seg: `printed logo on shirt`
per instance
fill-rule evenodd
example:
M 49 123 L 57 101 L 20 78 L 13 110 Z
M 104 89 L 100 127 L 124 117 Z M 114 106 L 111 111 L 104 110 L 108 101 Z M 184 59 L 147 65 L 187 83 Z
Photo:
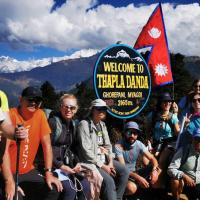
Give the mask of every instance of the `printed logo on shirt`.
M 25 168 L 27 167 L 28 160 L 29 150 L 29 141 L 30 143 L 29 136 L 29 128 L 28 130 L 28 135 L 27 139 L 25 139 L 24 143 L 25 141 L 24 148 L 22 154 L 22 167 Z
M 97 132 L 97 141 L 98 139 L 97 143 L 98 141 L 98 145 L 103 145 L 103 135 L 102 131 L 98 131 L 100 132 Z

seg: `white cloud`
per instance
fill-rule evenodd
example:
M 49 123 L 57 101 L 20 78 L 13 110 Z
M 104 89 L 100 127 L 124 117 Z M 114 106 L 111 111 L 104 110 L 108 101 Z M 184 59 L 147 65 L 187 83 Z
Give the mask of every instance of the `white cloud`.
M 31 48 L 42 45 L 48 47 L 56 48 L 61 50 L 91 48 L 97 48 L 101 49 L 119 41 L 132 46 L 135 42 L 142 28 L 145 24 L 156 6 L 156 4 L 150 5 L 151 6 L 143 5 L 137 7 L 131 4 L 126 7 L 116 8 L 110 5 L 102 5 L 94 9 L 86 11 L 89 7 L 90 8 L 97 2 L 93 0 L 68 0 L 63 6 L 52 13 L 50 11 L 53 4 L 53 0 L 38 0 L 31 4 L 31 1 L 23 0 L 19 0 L 15 1 L 11 0 L 0 0 L 0 41 L 6 41 L 13 45 L 24 48 Z M 200 41 L 200 23 L 200 8 L 199 4 L 178 5 L 175 7 L 168 3 L 162 5 L 168 40 L 170 50 L 175 53 L 181 53 L 187 55 L 200 55 L 200 49 L 198 45 Z

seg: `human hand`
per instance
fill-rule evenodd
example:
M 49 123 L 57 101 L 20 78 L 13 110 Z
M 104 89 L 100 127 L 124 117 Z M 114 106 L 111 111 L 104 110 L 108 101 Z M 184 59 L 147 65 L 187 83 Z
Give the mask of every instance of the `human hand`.
M 18 140 L 22 140 L 28 138 L 28 131 L 30 127 L 31 126 L 26 127 L 26 128 L 22 125 L 18 125 L 16 129 L 15 130 L 15 138 L 20 139 Z
M 111 169 L 109 165 L 107 165 L 103 164 L 101 168 L 106 172 L 109 174 L 111 174 Z
M 78 162 L 75 167 L 72 169 L 76 172 L 74 173 L 78 173 L 82 171 L 82 168 L 80 164 Z
M 178 106 L 175 101 L 174 103 L 173 101 L 172 107 L 173 113 L 177 114 L 178 112 Z
M 74 174 L 77 172 L 75 170 L 66 165 L 62 165 L 60 169 L 64 171 L 65 172 L 69 173 L 70 174 Z
M 150 175 L 150 182 L 151 184 L 155 184 L 157 182 L 159 174 L 157 170 L 153 170 Z
M 183 174 L 183 179 L 185 184 L 190 187 L 194 187 L 196 184 L 194 180 L 192 178 L 185 174 Z
M 116 171 L 113 165 L 113 162 L 111 160 L 108 165 L 109 166 L 111 171 L 110 174 L 111 176 L 115 177 L 116 175 Z
M 185 127 L 187 127 L 188 126 L 190 122 L 190 118 L 192 117 L 192 114 L 190 114 L 186 113 L 185 120 Z
M 51 190 L 53 189 L 52 185 L 53 183 L 56 187 L 58 192 L 61 192 L 63 189 L 62 183 L 55 177 L 53 175 L 51 172 L 47 172 L 45 173 L 46 181 L 46 182 L 48 186 Z
M 137 181 L 140 186 L 140 187 L 145 188 L 149 188 L 149 184 L 147 180 L 144 178 L 140 176 L 138 180 Z
M 15 185 L 14 180 L 9 180 L 11 181 L 5 181 L 5 196 L 6 200 L 13 200 L 13 198 L 15 194 Z
M 153 151 L 152 142 L 149 140 L 147 140 L 147 144 L 148 150 L 151 154 Z
M 116 175 L 116 172 L 113 166 L 112 168 L 110 165 L 106 165 L 104 164 L 101 168 L 105 171 L 110 175 L 113 177 L 117 176 Z
M 111 170 L 110 176 L 111 175 L 113 177 L 117 176 L 116 175 L 116 170 L 114 168 L 110 168 Z
M 5 181 L 5 199 L 8 200 L 13 200 L 13 199 L 15 195 L 15 184 L 13 180 L 9 180 L 11 181 Z M 20 186 L 18 186 L 17 191 L 17 192 L 21 193 L 22 196 L 25 196 L 24 192 Z
M 108 154 L 108 149 L 106 149 L 106 148 L 101 146 L 100 148 L 101 154 L 106 154 L 104 155 Z
M 21 193 L 22 196 L 25 196 L 25 194 L 21 187 L 19 185 L 17 189 L 19 193 Z

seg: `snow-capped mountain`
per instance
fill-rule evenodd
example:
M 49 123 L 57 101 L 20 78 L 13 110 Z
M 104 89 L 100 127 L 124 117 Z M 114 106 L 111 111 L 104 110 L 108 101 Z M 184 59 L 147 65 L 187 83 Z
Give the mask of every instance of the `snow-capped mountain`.
M 29 71 L 34 68 L 39 67 L 43 67 L 48 65 L 54 63 L 64 60 L 79 58 L 85 57 L 89 57 L 96 54 L 99 51 L 95 49 L 85 49 L 83 50 L 77 51 L 73 53 L 73 54 L 69 56 L 59 57 L 52 57 L 36 60 L 32 59 L 32 60 L 21 61 L 11 58 L 7 56 L 0 56 L 0 73 L 11 73 L 25 71 Z

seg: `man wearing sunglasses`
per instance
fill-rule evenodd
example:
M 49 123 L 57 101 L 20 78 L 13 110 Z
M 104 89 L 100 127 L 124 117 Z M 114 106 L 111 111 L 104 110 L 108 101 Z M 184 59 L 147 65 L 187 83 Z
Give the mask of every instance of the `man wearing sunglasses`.
M 143 143 L 138 140 L 137 139 L 141 132 L 137 123 L 133 121 L 132 121 L 125 123 L 125 127 L 123 139 L 116 144 L 115 146 L 115 150 L 116 156 L 120 163 L 126 165 L 129 170 L 129 180 L 126 189 L 126 194 L 129 195 L 135 194 L 136 190 L 137 192 L 138 187 L 143 188 L 148 188 L 152 185 L 155 184 L 158 178 L 158 171 L 159 173 L 158 163 L 154 156 L 149 152 Z M 136 166 L 136 164 L 137 160 L 142 156 L 143 158 L 143 156 L 149 160 L 151 165 L 143 169 L 138 170 Z
M 30 86 L 24 89 L 19 100 L 20 103 L 18 107 L 10 109 L 10 117 L 12 122 L 14 126 L 24 126 L 28 131 L 28 137 L 24 140 L 20 142 L 19 172 L 19 185 L 22 189 L 24 193 L 23 196 L 19 195 L 20 200 L 24 198 L 30 200 L 40 199 L 49 200 L 55 200 L 59 197 L 59 193 L 62 189 L 62 184 L 58 179 L 54 177 L 51 171 L 52 165 L 52 149 L 50 139 L 50 135 L 51 131 L 44 113 L 40 108 L 42 100 L 42 96 L 41 92 L 39 88 Z M 39 173 L 34 167 L 33 163 L 40 143 L 42 144 L 43 152 L 44 156 L 45 172 L 45 177 L 42 177 Z M 11 169 L 13 174 L 17 173 L 16 172 L 16 159 L 17 145 L 15 141 L 8 140 L 7 144 L 7 148 L 6 148 L 9 153 L 11 162 Z M 57 190 L 58 191 L 53 187 L 56 186 Z
M 125 166 L 121 165 L 120 163 L 113 159 L 112 149 L 109 137 L 106 126 L 103 120 L 105 120 L 106 116 L 107 107 L 106 102 L 101 99 L 97 99 L 91 102 L 90 111 L 90 115 L 88 120 L 83 120 L 79 123 L 78 130 L 78 134 L 79 142 L 80 146 L 79 157 L 82 162 L 87 163 L 94 164 L 100 173 L 103 179 L 100 198 L 106 200 L 121 200 L 127 183 L 128 177 L 128 172 Z M 116 186 L 114 181 L 115 177 L 117 180 Z
M 199 158 L 200 152 L 200 128 L 199 128 L 195 130 L 194 131 L 192 137 L 192 144 L 189 144 L 186 146 L 181 147 L 175 154 L 168 168 L 168 174 L 170 175 L 171 179 L 171 188 L 173 196 L 176 200 L 180 199 L 180 194 L 183 192 L 187 195 L 188 199 L 193 200 L 199 199 L 200 197 L 200 156 Z

